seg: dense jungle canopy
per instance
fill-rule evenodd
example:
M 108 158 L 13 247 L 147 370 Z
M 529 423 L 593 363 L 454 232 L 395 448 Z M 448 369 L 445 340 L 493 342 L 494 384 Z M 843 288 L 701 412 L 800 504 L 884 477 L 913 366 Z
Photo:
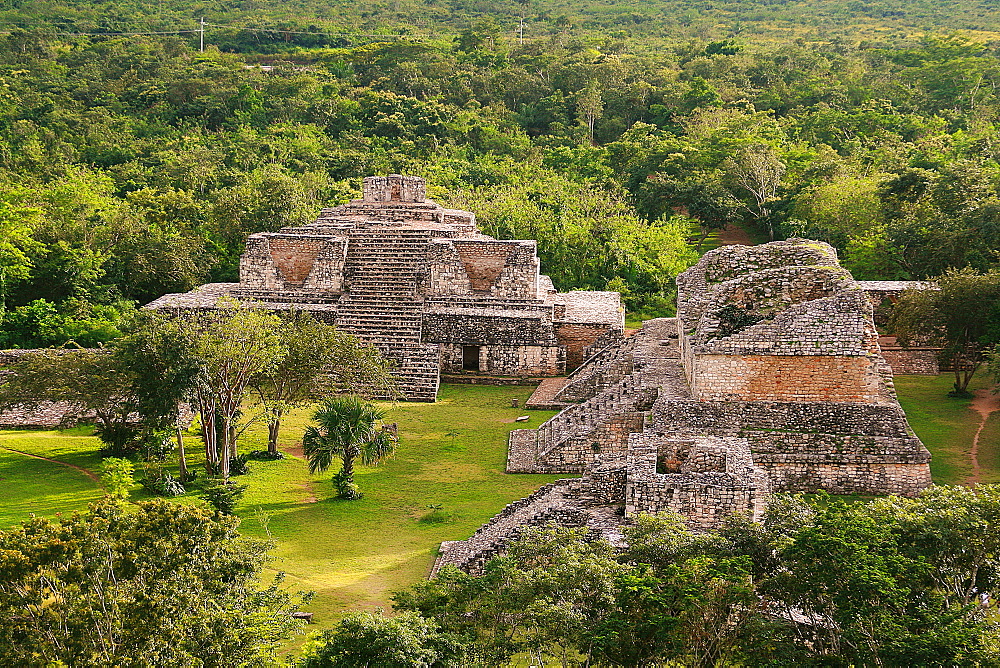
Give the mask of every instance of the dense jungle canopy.
M 400 171 L 427 177 L 436 200 L 476 212 L 485 232 L 504 238 L 533 238 L 558 288 L 619 289 L 635 312 L 669 313 L 672 277 L 693 261 L 700 236 L 734 222 L 762 237 L 807 236 L 832 242 L 858 279 L 924 278 L 954 268 L 990 269 L 1000 246 L 997 145 L 1000 7 L 987 2 L 693 2 L 500 2 L 472 0 L 337 4 L 250 2 L 227 5 L 80 1 L 56 4 L 27 0 L 0 6 L 0 348 L 99 343 L 118 335 L 117 322 L 138 303 L 206 281 L 234 281 L 245 236 L 311 220 L 321 208 L 358 196 L 363 175 Z

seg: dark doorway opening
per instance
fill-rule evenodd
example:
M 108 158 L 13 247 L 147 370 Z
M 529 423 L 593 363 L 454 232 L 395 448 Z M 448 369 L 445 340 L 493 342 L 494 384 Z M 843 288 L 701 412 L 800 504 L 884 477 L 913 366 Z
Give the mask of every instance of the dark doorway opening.
M 471 371 L 479 371 L 480 367 L 480 346 L 463 346 L 463 369 Z

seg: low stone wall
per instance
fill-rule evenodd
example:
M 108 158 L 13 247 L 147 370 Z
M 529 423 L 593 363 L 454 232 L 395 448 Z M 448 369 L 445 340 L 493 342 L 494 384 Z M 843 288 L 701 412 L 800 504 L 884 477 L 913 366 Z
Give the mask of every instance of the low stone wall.
M 535 386 L 548 379 L 544 378 L 522 376 L 491 376 L 472 373 L 453 373 L 449 374 L 442 374 L 439 381 L 443 384 L 461 384 L 495 386 Z
M 898 348 L 882 347 L 881 352 L 882 356 L 890 366 L 894 375 L 938 375 L 941 371 L 938 359 L 939 348 Z
M 774 457 L 763 455 L 756 456 L 757 464 L 768 474 L 774 492 L 812 492 L 825 491 L 834 494 L 884 495 L 893 494 L 905 496 L 915 496 L 932 484 L 929 463 L 902 463 L 880 462 L 865 464 L 855 457 L 835 457 L 822 454 L 815 455 L 783 456 L 788 461 L 772 461 Z
M 769 431 L 778 434 L 786 432 L 801 432 L 851 436 L 860 435 L 908 438 L 913 436 L 902 409 L 897 405 L 775 402 L 758 401 L 702 402 L 669 399 L 660 399 L 654 404 L 649 424 L 656 428 L 680 434 L 737 434 L 742 431 Z
M 0 412 L 0 429 L 49 429 L 62 428 L 93 420 L 96 415 L 80 411 L 79 407 L 67 402 L 42 402 L 35 405 L 23 406 L 16 406 Z M 42 352 L 34 349 L 9 349 L 0 351 L 0 383 L 8 372 L 7 369 L 26 355 Z M 73 355 L 76 349 L 59 349 L 61 355 Z

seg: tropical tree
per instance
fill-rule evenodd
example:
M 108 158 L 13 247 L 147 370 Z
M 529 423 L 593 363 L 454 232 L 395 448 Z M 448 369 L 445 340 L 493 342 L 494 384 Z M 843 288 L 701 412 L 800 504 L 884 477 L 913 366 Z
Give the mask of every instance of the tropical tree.
M 252 379 L 252 387 L 263 407 L 268 424 L 268 452 L 277 456 L 281 418 L 292 408 L 305 405 L 341 387 L 356 391 L 363 389 L 394 394 L 396 390 L 389 364 L 376 349 L 360 342 L 356 337 L 339 332 L 334 326 L 321 322 L 306 312 L 294 310 L 284 316 L 283 325 L 278 334 L 286 353 L 278 365 L 268 367 Z
M 357 458 L 365 465 L 376 465 L 383 459 L 392 455 L 398 443 L 396 433 L 380 423 L 385 415 L 383 410 L 354 396 L 331 397 L 314 414 L 313 419 L 319 425 L 307 427 L 303 439 L 303 451 L 308 460 L 311 474 L 326 471 L 337 458 L 341 460 L 341 468 L 335 478 L 339 496 L 345 499 L 358 499 L 361 495 L 353 479 L 354 463 Z
M 279 334 L 282 326 L 281 318 L 274 314 L 253 306 L 229 300 L 220 302 L 216 310 L 203 314 L 195 324 L 198 331 L 194 336 L 193 351 L 201 366 L 196 391 L 205 435 L 208 464 L 227 480 L 229 475 L 229 459 L 235 456 L 236 424 L 244 400 L 255 376 L 274 368 L 288 354 Z
M 977 370 L 986 361 L 988 353 L 1000 343 L 1000 269 L 981 274 L 970 268 L 947 271 L 935 281 L 939 289 L 908 290 L 893 309 L 890 326 L 903 346 L 924 342 L 943 347 L 942 356 L 950 362 L 955 376 L 953 395 L 962 396 L 967 395 L 967 388 Z
M 138 665 L 215 667 L 276 665 L 278 647 L 292 634 L 298 623 L 291 616 L 298 604 L 280 585 L 280 577 L 261 583 L 269 543 L 239 536 L 239 519 L 211 513 L 208 509 L 156 500 L 127 507 L 109 498 L 86 511 L 53 521 L 36 517 L 0 534 L 0 619 L 0 666 L 133 666 Z
M 379 666 L 385 668 L 444 668 L 463 665 L 461 645 L 446 634 L 439 633 L 434 623 L 413 612 L 406 612 L 394 617 L 385 617 L 380 609 L 375 612 L 352 612 L 331 629 L 312 639 L 305 648 L 301 660 L 296 665 L 302 668 L 363 668 L 367 666 Z

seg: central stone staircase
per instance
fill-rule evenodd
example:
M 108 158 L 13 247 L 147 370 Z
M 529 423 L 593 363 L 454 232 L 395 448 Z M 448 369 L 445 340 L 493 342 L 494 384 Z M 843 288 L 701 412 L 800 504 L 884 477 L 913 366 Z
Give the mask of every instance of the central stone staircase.
M 336 324 L 340 330 L 376 347 L 383 355 L 396 363 L 399 389 L 408 401 L 435 401 L 439 383 L 438 351 L 436 346 L 421 343 L 423 300 L 417 296 L 417 285 L 425 269 L 426 247 L 431 238 L 429 231 L 386 227 L 358 231 L 351 235 L 345 264 L 346 292 L 339 301 Z

